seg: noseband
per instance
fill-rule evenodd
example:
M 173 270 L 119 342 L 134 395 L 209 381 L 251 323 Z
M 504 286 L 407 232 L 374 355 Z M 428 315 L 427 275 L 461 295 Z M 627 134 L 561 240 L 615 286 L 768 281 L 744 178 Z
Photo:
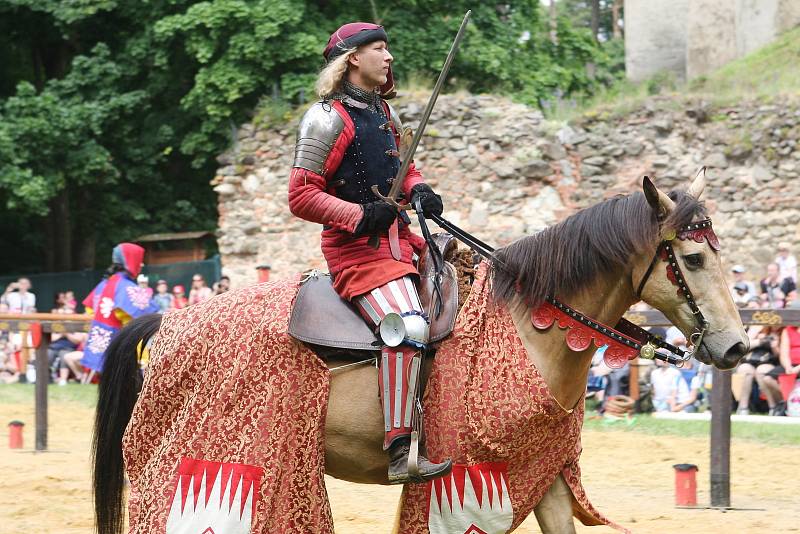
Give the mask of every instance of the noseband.
M 641 300 L 641 295 L 658 261 L 662 260 L 667 262 L 667 277 L 677 288 L 677 294 L 685 298 L 695 320 L 695 326 L 689 340 L 693 347 L 692 353 L 688 353 L 668 344 L 664 348 L 677 355 L 681 364 L 693 357 L 698 351 L 709 325 L 696 303 L 683 275 L 676 257 L 672 244 L 675 238 L 682 240 L 691 239 L 701 244 L 705 239 L 714 251 L 720 251 L 720 243 L 712 228 L 712 221 L 707 217 L 706 219 L 686 225 L 677 229 L 668 231 L 660 243 L 648 268 L 641 280 L 635 293 L 636 298 Z M 652 359 L 656 354 L 649 355 L 650 351 L 643 348 L 642 353 L 643 357 Z

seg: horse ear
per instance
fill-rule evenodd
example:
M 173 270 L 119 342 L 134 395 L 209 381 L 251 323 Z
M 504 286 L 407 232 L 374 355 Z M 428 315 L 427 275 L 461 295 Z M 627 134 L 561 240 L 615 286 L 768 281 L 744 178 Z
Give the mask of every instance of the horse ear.
M 673 211 L 675 206 L 674 202 L 667 195 L 657 188 L 648 176 L 644 176 L 642 184 L 645 197 L 648 203 L 654 211 L 658 214 L 659 218 L 663 218 Z
M 706 167 L 704 166 L 699 169 L 693 181 L 686 192 L 694 198 L 699 200 L 699 198 L 702 194 L 704 190 L 706 183 L 705 175 L 706 173 Z

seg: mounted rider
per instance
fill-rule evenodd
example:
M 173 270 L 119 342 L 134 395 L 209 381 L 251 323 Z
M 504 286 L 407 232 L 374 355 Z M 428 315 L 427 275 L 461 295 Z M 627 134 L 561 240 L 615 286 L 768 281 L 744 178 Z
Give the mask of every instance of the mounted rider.
M 384 450 L 390 451 L 389 482 L 394 484 L 429 480 L 450 473 L 451 462 L 433 463 L 420 455 L 417 462 L 409 461 L 413 415 L 419 399 L 420 350 L 425 350 L 429 332 L 429 321 L 420 304 L 416 284 L 419 276 L 414 262 L 424 249 L 425 241 L 410 231 L 408 218 L 393 205 L 377 197 L 370 188 L 375 185 L 385 197 L 401 165 L 399 149 L 402 127 L 398 115 L 386 101 L 395 94 L 387 34 L 380 25 L 356 22 L 344 25 L 332 34 L 323 53 L 326 63 L 317 80 L 317 90 L 322 100 L 311 107 L 301 120 L 289 186 L 289 205 L 293 214 L 306 220 L 323 224 L 322 248 L 337 294 L 354 304 L 366 321 L 378 331 L 388 314 L 387 322 L 401 320 L 406 334 L 400 345 L 382 347 L 378 378 L 385 425 Z M 399 202 L 404 203 L 418 199 L 424 212 L 440 215 L 443 208 L 441 200 L 424 181 L 412 162 L 404 179 Z M 377 249 L 367 242 L 374 236 L 379 236 Z

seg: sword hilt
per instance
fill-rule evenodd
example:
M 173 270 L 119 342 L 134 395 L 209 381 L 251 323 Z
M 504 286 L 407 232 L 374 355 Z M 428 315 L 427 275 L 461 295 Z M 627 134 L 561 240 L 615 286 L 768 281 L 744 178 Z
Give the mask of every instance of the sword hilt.
M 400 204 L 394 199 L 388 196 L 385 196 L 381 194 L 377 185 L 372 185 L 372 192 L 380 199 L 392 205 L 400 211 L 412 210 L 411 204 Z M 373 234 L 368 241 L 368 245 L 375 249 L 379 249 L 380 237 L 378 234 Z

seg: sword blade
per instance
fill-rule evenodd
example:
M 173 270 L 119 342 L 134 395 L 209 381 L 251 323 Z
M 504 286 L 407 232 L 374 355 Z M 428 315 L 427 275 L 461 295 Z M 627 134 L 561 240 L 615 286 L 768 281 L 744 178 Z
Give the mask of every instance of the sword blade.
M 396 201 L 403 182 L 432 111 L 448 73 L 453 60 L 457 52 L 462 39 L 472 11 L 468 10 L 465 15 L 460 27 L 452 44 L 428 102 L 419 123 L 405 157 L 389 191 L 388 198 Z

